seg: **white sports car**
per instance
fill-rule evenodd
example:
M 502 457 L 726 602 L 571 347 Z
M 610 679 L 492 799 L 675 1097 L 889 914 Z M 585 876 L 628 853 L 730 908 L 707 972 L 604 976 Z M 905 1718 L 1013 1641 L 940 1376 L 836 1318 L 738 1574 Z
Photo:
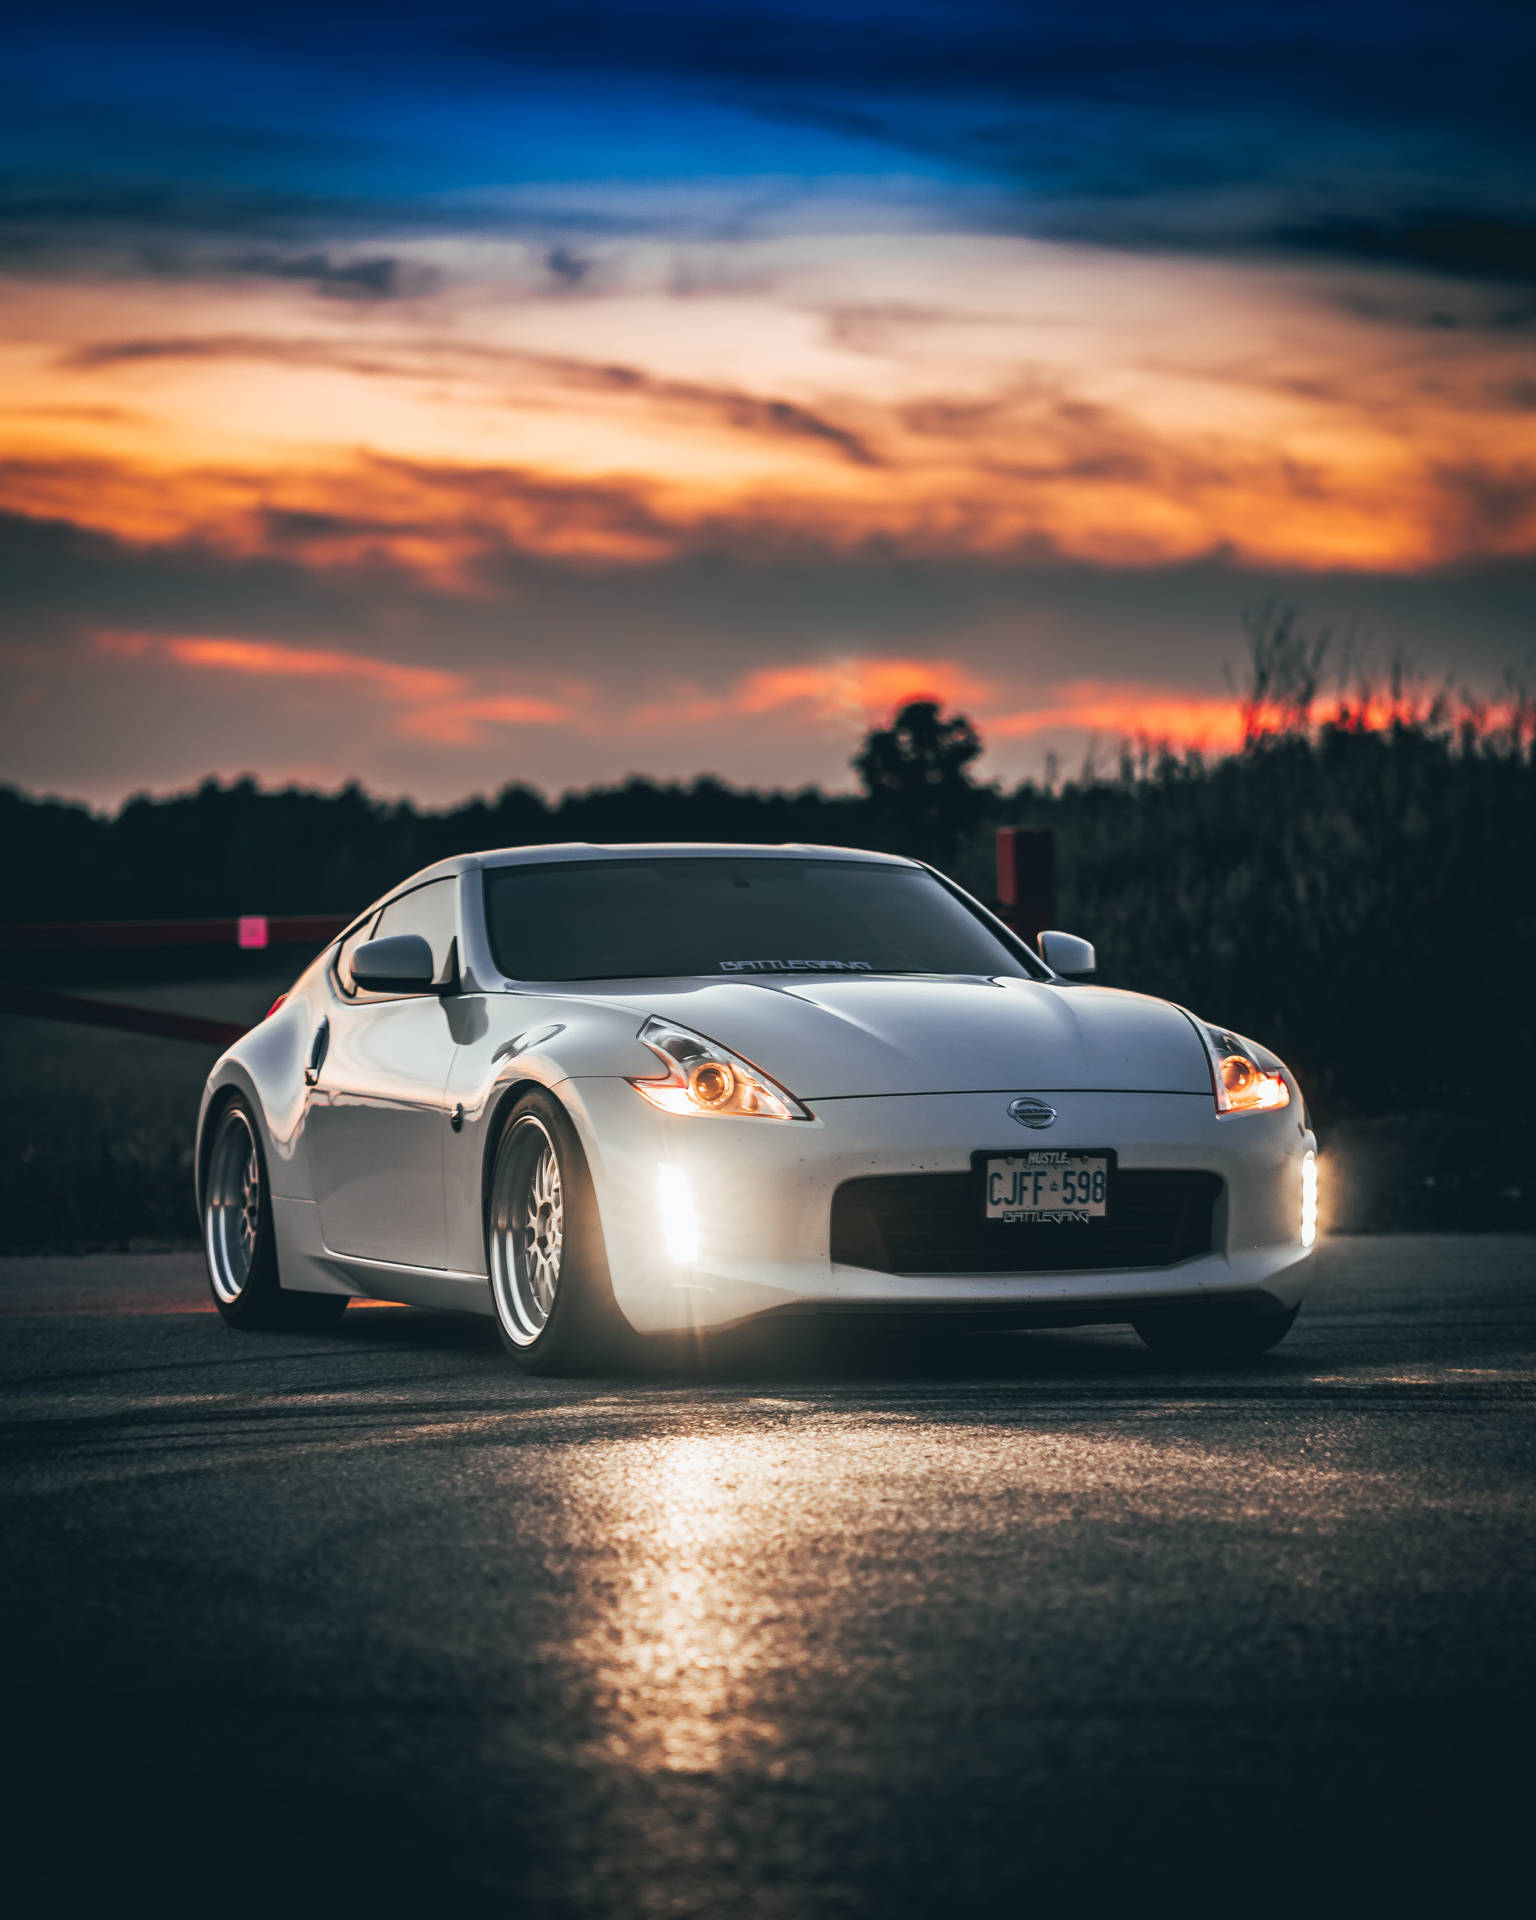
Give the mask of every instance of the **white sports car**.
M 907 858 L 802 846 L 574 844 L 461 855 L 417 874 L 357 919 L 211 1072 L 200 1112 L 195 1168 L 210 1276 L 218 1311 L 236 1327 L 316 1326 L 360 1295 L 494 1316 L 514 1361 L 546 1372 L 606 1365 L 639 1335 L 720 1331 L 771 1314 L 902 1314 L 983 1328 L 1129 1322 L 1154 1349 L 1207 1360 L 1255 1357 L 1283 1337 L 1297 1313 L 1316 1233 L 1316 1146 L 1294 1078 L 1268 1051 L 1162 1000 L 1081 984 L 1095 962 L 1088 942 L 1050 931 L 1034 950 L 944 876 Z

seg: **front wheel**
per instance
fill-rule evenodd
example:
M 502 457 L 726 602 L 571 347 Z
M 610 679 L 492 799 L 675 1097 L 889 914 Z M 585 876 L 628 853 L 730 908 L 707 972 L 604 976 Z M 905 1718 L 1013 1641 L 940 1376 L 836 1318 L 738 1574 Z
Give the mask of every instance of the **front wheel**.
M 234 1098 L 216 1120 L 204 1191 L 204 1247 L 215 1306 L 226 1323 L 244 1329 L 312 1330 L 335 1323 L 347 1306 L 347 1296 L 289 1291 L 280 1286 L 271 1204 L 258 1128 L 243 1099 Z
M 1291 1329 L 1300 1309 L 1263 1311 L 1242 1302 L 1212 1300 L 1149 1308 L 1132 1322 L 1136 1332 L 1154 1354 L 1179 1364 L 1206 1366 L 1242 1363 L 1259 1357 L 1277 1345 Z
M 488 1186 L 486 1228 L 491 1293 L 503 1344 L 510 1358 L 525 1371 L 579 1374 L 622 1362 L 628 1331 L 614 1303 L 589 1169 L 573 1126 L 553 1096 L 533 1090 L 514 1105 L 497 1144 Z

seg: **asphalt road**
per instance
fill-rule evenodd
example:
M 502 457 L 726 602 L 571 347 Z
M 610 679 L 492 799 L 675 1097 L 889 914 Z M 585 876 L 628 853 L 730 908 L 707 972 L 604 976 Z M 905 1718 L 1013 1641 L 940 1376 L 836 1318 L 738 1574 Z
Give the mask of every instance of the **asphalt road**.
M 489 1324 L 374 1307 L 320 1336 L 233 1334 L 203 1307 L 201 1264 L 188 1255 L 0 1261 L 6 1792 L 0 1895 L 17 1915 L 130 1912 L 554 1916 L 886 1916 L 1143 1911 L 1486 1911 L 1529 1907 L 1536 1602 L 1536 1240 L 1404 1238 L 1331 1242 L 1312 1304 L 1283 1348 L 1247 1372 L 1163 1371 L 1126 1333 L 1034 1334 L 782 1349 L 627 1381 L 525 1382 L 504 1365 Z

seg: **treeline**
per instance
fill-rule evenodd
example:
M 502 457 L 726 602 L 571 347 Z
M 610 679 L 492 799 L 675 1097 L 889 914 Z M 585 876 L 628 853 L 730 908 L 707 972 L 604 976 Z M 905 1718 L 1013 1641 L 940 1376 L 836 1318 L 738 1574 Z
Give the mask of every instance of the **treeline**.
M 1519 728 L 1434 725 L 1421 716 L 1374 728 L 1347 713 L 1320 726 L 1261 734 L 1238 755 L 1207 764 L 1192 758 L 1141 759 L 1106 778 L 1012 796 L 1008 811 L 1015 822 L 1056 829 L 1059 920 L 1097 942 L 1103 979 L 1175 999 L 1276 1048 L 1296 1069 L 1315 1108 L 1325 1116 L 1441 1110 L 1498 1123 L 1536 1140 L 1528 1097 L 1536 1062 L 1536 773 L 1528 718 Z M 980 880 L 987 848 L 974 840 L 957 878 Z
M 552 802 L 523 784 L 439 812 L 375 798 L 353 783 L 333 795 L 295 788 L 267 791 L 248 778 L 226 784 L 210 779 L 192 793 L 158 799 L 137 796 L 111 817 L 0 787 L 0 843 L 8 848 L 8 880 L 0 916 L 9 921 L 221 916 L 242 913 L 351 913 L 420 867 L 465 850 L 569 841 L 811 841 L 862 844 L 876 828 L 867 801 L 817 792 L 761 793 L 704 777 L 687 784 L 662 784 L 637 778 L 620 785 L 567 794 Z
M 863 794 L 759 793 L 705 778 L 677 786 L 637 780 L 548 800 L 523 785 L 441 812 L 376 799 L 354 786 L 333 795 L 210 782 L 187 796 L 131 800 L 114 816 L 0 791 L 0 830 L 8 853 L 3 912 L 12 921 L 303 912 L 348 914 L 411 871 L 455 850 L 556 841 L 713 840 L 867 845 L 932 857 L 983 898 L 992 892 L 992 828 L 1003 823 L 1053 828 L 1058 853 L 1058 923 L 1096 940 L 1104 981 L 1171 997 L 1274 1046 L 1297 1067 L 1317 1111 L 1326 1116 L 1444 1110 L 1530 1133 L 1528 1089 L 1536 1080 L 1536 758 L 1529 701 L 1492 709 L 1364 695 L 1315 718 L 1312 701 L 1265 682 L 1242 752 L 1218 760 L 1139 749 L 1107 770 L 1005 790 L 970 778 L 979 743 L 968 723 L 916 705 L 867 740 L 857 760 Z

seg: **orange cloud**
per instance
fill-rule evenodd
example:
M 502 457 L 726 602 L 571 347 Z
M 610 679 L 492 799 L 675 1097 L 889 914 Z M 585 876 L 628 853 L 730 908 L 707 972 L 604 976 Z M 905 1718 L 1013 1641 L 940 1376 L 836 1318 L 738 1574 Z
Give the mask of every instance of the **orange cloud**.
M 803 703 L 839 717 L 853 709 L 864 717 L 885 714 L 912 700 L 931 699 L 946 705 L 979 703 L 989 698 L 989 688 L 966 669 L 952 662 L 857 657 L 846 660 L 757 670 L 738 685 L 730 704 L 741 714 L 756 715 Z
M 914 555 L 1062 554 L 1098 566 L 1157 564 L 1217 553 L 1262 566 L 1411 570 L 1473 556 L 1536 551 L 1536 416 L 1529 406 L 1529 347 L 1516 328 L 1423 329 L 1294 273 L 1021 240 L 912 234 L 844 243 L 773 241 L 751 271 L 752 243 L 731 242 L 733 293 L 680 301 L 648 280 L 639 256 L 578 308 L 504 297 L 521 271 L 522 241 L 475 251 L 487 274 L 433 300 L 317 308 L 308 284 L 115 275 L 111 301 L 74 272 L 8 284 L 0 301 L 0 509 L 72 522 L 136 543 L 179 541 L 278 556 L 314 571 L 388 563 L 447 588 L 486 592 L 507 549 L 565 561 L 643 564 L 705 549 L 802 544 L 835 554 L 877 543 Z
M 854 656 L 756 669 L 716 689 L 694 682 L 675 683 L 658 694 L 654 682 L 628 706 L 574 677 L 545 682 L 543 690 L 506 690 L 505 679 L 477 691 L 477 677 L 466 672 L 406 665 L 340 649 L 220 636 L 174 636 L 106 630 L 94 639 L 98 655 L 126 662 L 165 661 L 183 669 L 334 688 L 342 710 L 369 699 L 387 704 L 396 735 L 437 745 L 475 746 L 500 727 L 564 728 L 592 740 L 680 734 L 730 723 L 803 731 L 813 721 L 851 738 L 911 699 L 927 698 L 969 711 L 988 743 L 1068 733 L 1147 741 L 1218 754 L 1238 750 L 1247 733 L 1289 725 L 1293 717 L 1278 710 L 1253 709 L 1236 695 L 1206 696 L 1144 682 L 1087 679 L 1054 684 L 1041 704 L 997 709 L 1009 696 L 956 661 Z M 1411 691 L 1361 702 L 1317 701 L 1312 718 L 1371 730 L 1434 714 L 1435 695 Z M 1480 710 L 1491 727 L 1515 723 L 1511 704 L 1494 701 Z
M 510 696 L 452 700 L 420 709 L 402 720 L 400 730 L 412 736 L 442 744 L 472 744 L 483 738 L 482 724 L 521 725 L 573 724 L 579 721 L 578 709 L 567 703 L 531 697 Z
M 1243 704 L 1234 696 L 1217 697 L 1171 694 L 1167 688 L 1139 683 L 1083 681 L 1057 685 L 1051 705 L 986 716 L 982 726 L 989 736 L 1016 738 L 1067 730 L 1109 734 L 1119 738 L 1147 738 L 1204 751 L 1231 751 L 1241 744 L 1244 732 Z
M 389 564 L 445 590 L 478 593 L 508 551 L 573 563 L 647 565 L 710 548 L 756 551 L 787 544 L 838 554 L 880 543 L 922 557 L 1052 552 L 1105 566 L 1160 564 L 1225 551 L 1247 564 L 1409 570 L 1478 554 L 1531 552 L 1536 540 L 1536 428 L 1500 419 L 1470 447 L 1437 428 L 1386 442 L 1354 417 L 1330 422 L 1318 454 L 1296 458 L 1209 424 L 1189 431 L 1086 406 L 1004 410 L 966 437 L 915 431 L 907 414 L 887 425 L 888 454 L 872 465 L 841 458 L 765 475 L 749 465 L 688 463 L 667 446 L 629 447 L 619 431 L 633 396 L 593 395 L 620 411 L 581 423 L 582 466 L 558 448 L 544 461 L 434 445 L 350 450 L 331 444 L 204 450 L 168 424 L 148 442 L 116 445 L 104 427 L 91 448 L 62 451 L 36 428 L 23 446 L 0 443 L 0 510 L 68 520 L 137 545 L 189 539 L 239 553 L 270 553 L 314 571 Z
M 1277 731 L 1294 724 L 1294 716 L 1279 707 L 1251 707 L 1239 697 L 1180 694 L 1152 684 L 1086 681 L 1057 684 L 1050 705 L 980 716 L 981 729 L 988 738 L 1025 738 L 1058 731 L 1097 733 L 1120 739 L 1144 739 L 1203 752 L 1228 753 L 1241 746 L 1247 734 Z M 1411 692 L 1374 695 L 1364 699 L 1318 698 L 1310 716 L 1315 724 L 1334 723 L 1371 731 L 1384 730 L 1397 723 L 1432 719 L 1437 708 L 1436 695 Z M 1487 725 L 1504 728 L 1515 723 L 1515 705 L 1495 700 L 1479 709 Z
M 396 722 L 401 734 L 442 743 L 471 743 L 481 738 L 482 724 L 520 725 L 570 722 L 577 716 L 571 703 L 524 695 L 473 695 L 467 675 L 439 669 L 410 666 L 341 650 L 288 645 L 230 637 L 172 637 L 109 631 L 95 636 L 97 653 L 119 659 L 165 658 L 181 666 L 276 680 L 338 683 L 409 709 Z
M 165 653 L 180 664 L 266 678 L 322 679 L 357 683 L 388 699 L 404 702 L 444 700 L 458 693 L 464 684 L 462 676 L 434 669 L 407 666 L 335 650 L 284 646 L 232 638 L 175 638 L 165 643 Z
M 990 688 L 967 669 L 949 660 L 916 661 L 855 656 L 754 670 L 717 693 L 690 682 L 675 684 L 662 696 L 624 714 L 621 724 L 632 729 L 662 727 L 670 730 L 728 720 L 753 719 L 792 709 L 838 727 L 855 730 L 886 718 L 907 701 L 931 698 L 944 705 L 975 705 L 989 699 Z

